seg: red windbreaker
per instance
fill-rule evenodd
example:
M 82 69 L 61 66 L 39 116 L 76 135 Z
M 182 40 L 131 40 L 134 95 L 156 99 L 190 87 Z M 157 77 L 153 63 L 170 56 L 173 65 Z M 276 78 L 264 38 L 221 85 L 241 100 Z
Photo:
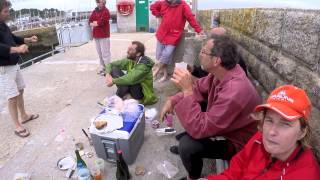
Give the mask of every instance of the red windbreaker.
M 174 4 L 170 4 L 166 1 L 157 1 L 149 7 L 153 15 L 157 17 L 163 17 L 160 25 L 158 28 L 156 35 L 157 39 L 163 44 L 168 45 L 176 45 L 178 44 L 184 29 L 186 21 L 188 21 L 190 25 L 194 28 L 197 33 L 200 33 L 202 30 L 200 26 L 197 22 L 194 15 L 191 10 L 187 3 L 183 0 L 177 0 Z
M 110 27 L 109 23 L 110 15 L 109 10 L 105 7 L 104 7 L 101 9 L 96 8 L 92 13 L 89 19 L 89 23 L 92 23 L 93 21 L 97 21 L 98 26 L 93 28 L 93 38 L 106 38 L 110 37 Z
M 285 162 L 278 160 L 272 160 L 269 153 L 265 151 L 264 147 L 262 143 L 262 136 L 261 132 L 257 132 L 251 139 L 241 151 L 232 158 L 231 163 L 229 168 L 219 175 L 212 175 L 207 177 L 208 180 L 320 180 L 320 168 L 311 150 L 306 148 L 304 149 L 300 146 L 295 149 L 295 150 L 289 157 Z

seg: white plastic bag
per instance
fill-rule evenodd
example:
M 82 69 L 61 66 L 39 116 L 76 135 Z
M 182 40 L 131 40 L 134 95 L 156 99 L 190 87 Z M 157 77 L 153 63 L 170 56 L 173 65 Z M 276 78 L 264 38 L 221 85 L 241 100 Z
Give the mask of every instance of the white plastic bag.
M 146 109 L 145 113 L 145 117 L 146 123 L 151 124 L 154 119 L 157 115 L 158 112 L 157 111 L 155 108 L 150 108 L 152 109 Z
M 122 111 L 124 104 L 123 100 L 119 97 L 115 95 L 113 96 L 104 98 L 100 103 L 99 101 L 99 106 L 100 104 L 103 108 L 107 108 L 116 109 L 120 112 Z
M 164 161 L 158 165 L 157 168 L 160 173 L 164 174 L 167 178 L 171 179 L 179 172 L 178 168 L 174 166 L 174 165 L 167 161 Z

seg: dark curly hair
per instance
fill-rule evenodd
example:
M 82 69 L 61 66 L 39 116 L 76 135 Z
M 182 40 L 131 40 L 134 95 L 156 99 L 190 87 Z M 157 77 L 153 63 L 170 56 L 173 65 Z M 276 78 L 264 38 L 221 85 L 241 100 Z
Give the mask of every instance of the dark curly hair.
M 138 41 L 132 41 L 132 45 L 136 45 L 136 51 L 138 54 L 139 52 L 141 56 L 144 56 L 145 52 L 145 48 L 144 44 Z
M 234 41 L 230 38 L 226 36 L 220 36 L 213 36 L 209 38 L 209 40 L 213 40 L 214 44 L 213 48 L 211 49 L 211 53 L 212 55 L 220 58 L 221 60 L 221 66 L 228 70 L 229 70 L 235 67 L 238 63 L 240 58 L 237 49 L 237 47 Z

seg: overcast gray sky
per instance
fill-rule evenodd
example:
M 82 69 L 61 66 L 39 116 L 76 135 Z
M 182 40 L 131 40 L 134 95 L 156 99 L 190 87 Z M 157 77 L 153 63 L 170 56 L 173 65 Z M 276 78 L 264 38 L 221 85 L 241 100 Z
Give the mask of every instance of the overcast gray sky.
M 199 9 L 227 8 L 232 8 L 255 7 L 263 7 L 280 8 L 284 8 L 288 7 L 292 8 L 311 9 L 320 9 L 320 0 L 198 0 L 198 5 Z M 66 10 L 72 9 L 75 10 L 92 10 L 95 6 L 95 0 L 35 0 L 11 0 L 14 9 L 31 8 L 36 8 L 40 9 L 49 8 L 56 8 Z M 107 0 L 107 5 L 110 10 L 115 10 L 115 4 L 116 0 Z

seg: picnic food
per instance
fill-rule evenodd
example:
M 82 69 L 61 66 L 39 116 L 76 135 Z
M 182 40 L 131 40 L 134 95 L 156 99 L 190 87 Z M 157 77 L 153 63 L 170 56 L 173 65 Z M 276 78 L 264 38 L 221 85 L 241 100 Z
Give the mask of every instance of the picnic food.
M 107 124 L 107 121 L 98 120 L 94 122 L 96 128 L 100 130 L 100 129 L 104 128 Z

